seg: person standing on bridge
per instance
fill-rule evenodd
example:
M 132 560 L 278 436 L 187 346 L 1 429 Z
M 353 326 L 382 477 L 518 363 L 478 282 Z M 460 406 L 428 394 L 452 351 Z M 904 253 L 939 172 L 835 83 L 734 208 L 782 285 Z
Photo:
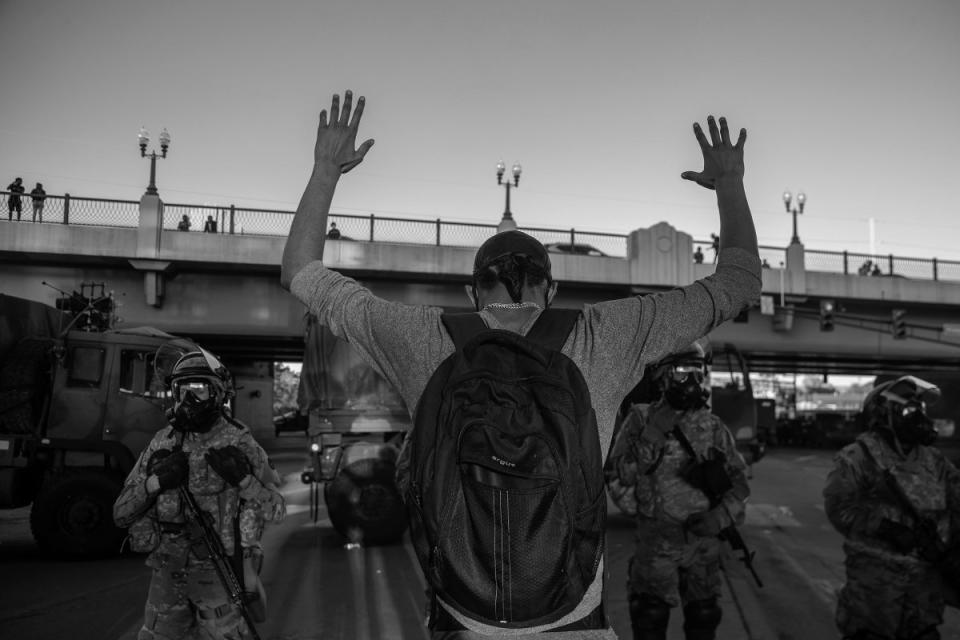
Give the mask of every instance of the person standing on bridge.
M 708 118 L 710 141 L 697 123 L 693 128 L 705 162 L 702 172 L 685 171 L 681 177 L 716 191 L 721 220 L 720 257 L 714 274 L 685 287 L 670 291 L 586 305 L 580 312 L 560 352 L 571 360 L 582 374 L 596 418 L 599 452 L 609 449 L 615 417 L 622 399 L 637 383 L 647 365 L 691 343 L 759 298 L 760 270 L 755 229 L 743 186 L 745 130 L 734 143 L 724 117 L 717 123 L 712 116 Z M 326 267 L 322 261 L 330 207 L 339 178 L 360 164 L 373 144 L 372 138 L 356 148 L 356 137 L 365 102 L 361 96 L 354 111 L 352 93 L 347 91 L 341 110 L 340 97 L 334 94 L 330 111 L 322 110 L 314 150 L 314 166 L 293 221 L 282 259 L 281 285 L 296 295 L 335 336 L 346 340 L 396 388 L 411 409 L 419 406 L 423 392 L 436 370 L 456 349 L 445 325 L 443 308 L 384 300 L 354 280 Z M 477 251 L 467 297 L 484 325 L 502 335 L 527 333 L 558 293 L 547 250 L 537 239 L 514 229 L 493 235 Z M 601 553 L 581 596 L 564 615 L 538 625 L 484 622 L 435 595 L 429 625 L 433 638 L 517 638 L 519 625 L 525 638 L 553 638 L 552 630 L 572 630 L 566 637 L 607 639 L 615 637 L 605 620 L 602 598 L 604 570 Z M 409 477 L 403 453 L 398 464 L 398 481 L 403 494 Z M 590 481 L 604 491 L 601 464 Z M 524 549 L 525 554 L 549 555 L 551 549 Z M 476 556 L 487 551 L 466 547 L 462 553 Z M 567 579 L 561 576 L 555 582 L 562 585 Z
M 235 567 L 241 566 L 245 601 L 255 620 L 262 615 L 265 597 L 257 575 L 262 554 L 259 542 L 264 521 L 280 522 L 285 514 L 285 501 L 276 488 L 280 481 L 266 454 L 243 424 L 228 416 L 223 407 L 233 390 L 229 372 L 215 357 L 203 350 L 185 354 L 175 364 L 167 382 L 175 403 L 169 426 L 156 433 L 131 471 L 114 506 L 114 520 L 119 527 L 128 527 L 132 550 L 149 553 L 146 563 L 153 571 L 145 609 L 144 621 L 137 640 L 174 640 L 198 634 L 211 639 L 239 640 L 251 637 L 247 623 L 220 580 L 213 562 L 184 514 L 189 512 L 181 491 L 185 489 L 212 524 Z
M 21 177 L 17 177 L 14 182 L 8 185 L 7 189 L 9 193 L 8 202 L 8 220 L 12 220 L 13 211 L 17 212 L 17 220 L 20 221 L 22 212 L 22 196 L 25 191 Z
M 43 211 L 47 195 L 41 183 L 37 181 L 35 188 L 30 193 L 32 201 L 33 214 L 32 221 L 35 222 L 43 222 Z
M 825 512 L 833 526 L 845 536 L 846 582 L 839 595 L 835 621 L 845 640 L 938 640 L 947 597 L 957 607 L 960 570 L 960 473 L 934 444 L 937 432 L 925 409 L 941 396 L 938 387 L 910 375 L 876 385 L 864 398 L 862 414 L 868 429 L 835 456 L 835 467 L 828 476 L 823 492 Z
M 621 424 L 605 468 L 612 496 L 624 512 L 637 517 L 636 546 L 628 568 L 629 607 L 634 640 L 666 640 L 671 609 L 682 605 L 686 640 L 713 640 L 723 612 L 717 602 L 722 590 L 720 571 L 721 531 L 743 522 L 746 500 L 749 495 L 745 463 L 728 428 L 710 411 L 707 372 L 709 343 L 704 338 L 655 365 L 649 373 L 660 398 L 649 404 L 634 404 Z

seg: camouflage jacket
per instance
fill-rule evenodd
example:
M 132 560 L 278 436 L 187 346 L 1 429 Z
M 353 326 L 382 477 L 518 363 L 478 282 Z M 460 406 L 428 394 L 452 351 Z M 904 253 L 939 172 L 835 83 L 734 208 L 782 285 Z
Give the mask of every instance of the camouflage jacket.
M 685 411 L 674 410 L 664 400 L 648 405 L 635 405 L 622 423 L 607 465 L 607 480 L 634 489 L 625 497 L 636 499 L 636 513 L 645 517 L 682 524 L 689 516 L 709 510 L 709 500 L 705 493 L 685 480 L 684 472 L 693 461 L 685 449 L 672 433 L 675 424 L 679 427 L 699 457 L 705 458 L 712 447 L 726 456 L 725 468 L 733 486 L 724 496 L 724 502 L 735 522 L 742 522 L 745 501 L 749 494 L 745 463 L 728 428 L 707 408 Z
M 137 551 L 151 551 L 169 558 L 180 558 L 184 563 L 189 545 L 184 536 L 176 533 L 177 527 L 187 521 L 178 490 L 168 490 L 152 495 L 146 489 L 147 466 L 153 454 L 160 450 L 172 450 L 180 444 L 189 458 L 189 477 L 187 486 L 200 508 L 211 514 L 227 553 L 233 553 L 235 520 L 242 510 L 257 513 L 258 518 L 244 518 L 240 520 L 255 528 L 265 521 L 280 522 L 285 514 L 285 501 L 276 488 L 280 478 L 269 464 L 267 455 L 247 429 L 221 418 L 208 433 L 180 433 L 169 427 L 160 430 L 142 453 L 127 478 L 114 507 L 114 520 L 119 527 L 130 527 L 131 546 Z M 229 485 L 207 464 L 204 455 L 208 449 L 234 445 L 244 452 L 252 467 L 252 479 L 236 487 Z M 248 538 L 241 529 L 241 539 Z
M 941 542 L 948 543 L 960 520 L 960 473 L 935 446 L 916 446 L 908 455 L 903 455 L 891 446 L 883 436 L 873 431 L 860 434 L 855 442 L 843 448 L 835 457 L 835 466 L 828 476 L 823 492 L 826 515 L 837 530 L 847 538 L 847 544 L 863 551 L 881 555 L 896 555 L 891 546 L 876 536 L 881 521 L 886 518 L 914 528 L 916 522 L 911 510 L 934 522 Z M 908 508 L 902 503 L 906 498 L 912 506 Z

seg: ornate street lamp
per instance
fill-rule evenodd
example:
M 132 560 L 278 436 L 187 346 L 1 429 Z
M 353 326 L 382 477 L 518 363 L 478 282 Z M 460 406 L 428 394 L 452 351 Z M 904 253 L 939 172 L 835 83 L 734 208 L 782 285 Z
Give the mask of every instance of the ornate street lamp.
M 800 244 L 797 228 L 797 215 L 803 213 L 806 200 L 806 196 L 803 192 L 799 192 L 796 197 L 797 204 L 799 208 L 795 207 L 791 209 L 791 204 L 793 197 L 790 191 L 786 190 L 783 194 L 783 199 L 787 213 L 792 213 L 793 219 L 793 235 L 791 240 L 791 244 Z
M 517 228 L 516 222 L 513 220 L 512 213 L 510 209 L 510 191 L 511 187 L 518 187 L 520 175 L 522 170 L 521 165 L 517 163 L 513 165 L 512 170 L 513 182 L 508 179 L 504 182 L 505 165 L 502 161 L 497 164 L 497 184 L 504 186 L 506 190 L 505 203 L 505 208 L 502 219 L 498 226 L 498 232 Z
M 138 141 L 141 153 L 141 157 L 150 157 L 151 162 L 150 169 L 150 181 L 146 193 L 152 195 L 157 195 L 158 193 L 155 182 L 155 179 L 157 152 L 154 150 L 147 154 L 147 147 L 150 139 L 148 131 L 142 126 L 138 136 Z M 166 158 L 170 144 L 171 138 L 166 128 L 163 128 L 159 136 L 159 141 L 161 149 L 161 157 Z

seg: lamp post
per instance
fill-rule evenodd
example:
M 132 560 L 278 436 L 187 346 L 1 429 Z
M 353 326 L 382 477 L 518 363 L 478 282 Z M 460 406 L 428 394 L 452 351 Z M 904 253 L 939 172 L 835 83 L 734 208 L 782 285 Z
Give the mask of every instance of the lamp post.
M 150 168 L 150 181 L 146 193 L 152 195 L 158 195 L 155 179 L 157 153 L 154 149 L 149 155 L 151 163 Z M 148 157 L 146 150 L 150 139 L 148 131 L 142 126 L 138 136 L 141 157 Z M 171 138 L 166 128 L 163 128 L 159 136 L 159 141 L 161 149 L 161 157 L 166 158 Z
M 791 208 L 791 204 L 793 197 L 789 190 L 783 192 L 783 199 L 787 213 L 792 213 L 793 219 L 793 235 L 791 240 L 791 244 L 800 244 L 797 228 L 797 215 L 803 213 L 806 200 L 806 196 L 803 192 L 799 192 L 796 197 L 798 207 Z
M 498 232 L 516 229 L 517 227 L 516 223 L 513 219 L 510 207 L 510 193 L 511 187 L 518 187 L 522 169 L 520 164 L 515 163 L 512 168 L 512 174 L 513 178 L 512 185 L 509 178 L 504 182 L 505 165 L 502 161 L 497 164 L 497 184 L 504 186 L 506 190 L 505 203 L 505 209 L 501 220 L 498 226 Z

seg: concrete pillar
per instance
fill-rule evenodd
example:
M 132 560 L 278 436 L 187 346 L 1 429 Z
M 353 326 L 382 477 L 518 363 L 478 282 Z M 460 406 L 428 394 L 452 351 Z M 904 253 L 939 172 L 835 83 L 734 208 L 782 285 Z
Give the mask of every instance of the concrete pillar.
M 146 193 L 142 197 L 140 203 L 136 254 L 137 258 L 155 258 L 159 256 L 161 244 L 161 235 L 163 228 L 163 204 L 158 195 Z
M 807 295 L 805 275 L 805 268 L 804 247 L 802 243 L 796 242 L 790 244 L 786 250 L 786 258 L 784 286 L 784 293 L 788 295 L 803 296 Z
M 631 282 L 637 284 L 642 283 L 657 286 L 680 286 L 692 283 L 695 279 L 693 269 L 693 241 L 690 235 L 679 231 L 666 222 L 661 222 L 649 228 L 635 230 L 628 235 L 627 257 Z
M 132 259 L 128 260 L 133 268 L 144 273 L 144 291 L 146 304 L 158 308 L 162 306 L 163 298 L 165 294 L 165 280 L 171 265 L 171 261 L 154 260 Z
M 146 304 L 157 308 L 161 307 L 165 291 L 165 273 L 170 267 L 171 262 L 155 260 L 160 254 L 163 225 L 163 203 L 157 194 L 145 193 L 140 200 L 136 255 L 139 259 L 130 260 L 131 265 L 136 269 L 144 272 L 144 291 Z

